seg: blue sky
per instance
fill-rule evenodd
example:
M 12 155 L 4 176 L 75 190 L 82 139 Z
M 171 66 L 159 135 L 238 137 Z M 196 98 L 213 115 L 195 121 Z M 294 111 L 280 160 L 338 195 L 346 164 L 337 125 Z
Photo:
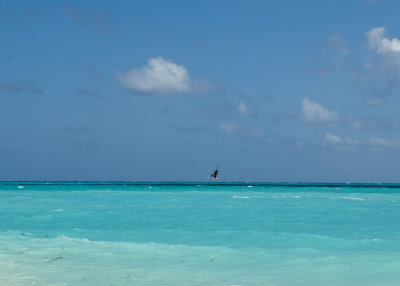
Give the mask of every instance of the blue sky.
M 400 28 L 398 21 L 399 2 L 387 0 L 261 1 L 14 1 L 0 0 L 0 180 L 71 180 L 194 181 L 205 180 L 216 164 L 220 164 L 222 180 L 232 181 L 400 182 L 400 169 L 400 93 Z

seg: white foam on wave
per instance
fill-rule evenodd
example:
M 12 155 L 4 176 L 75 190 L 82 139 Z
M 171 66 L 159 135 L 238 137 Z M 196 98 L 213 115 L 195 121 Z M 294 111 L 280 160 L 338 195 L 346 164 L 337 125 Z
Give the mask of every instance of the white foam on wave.
M 372 253 L 355 251 L 350 258 L 349 253 L 332 252 L 331 246 L 343 240 L 320 236 L 319 237 L 327 239 L 327 249 L 298 248 L 285 249 L 261 248 L 230 248 L 225 246 L 189 245 L 150 243 L 141 243 L 130 241 L 95 241 L 84 238 L 76 238 L 63 235 L 56 237 L 39 239 L 34 234 L 21 237 L 20 232 L 0 233 L 1 248 L 0 255 L 0 285 L 15 286 L 37 286 L 72 285 L 76 286 L 99 285 L 116 285 L 120 286 L 141 285 L 153 286 L 158 285 L 172 286 L 177 285 L 209 285 L 222 286 L 265 285 L 265 281 L 273 280 L 278 285 L 324 285 L 327 276 L 332 276 L 332 285 L 350 286 L 353 281 L 365 276 L 360 285 L 378 285 L 382 278 L 389 275 L 395 279 L 388 281 L 387 285 L 396 285 L 398 274 L 398 253 Z M 350 269 L 346 273 L 346 279 L 350 279 L 349 283 L 341 279 L 342 269 Z M 310 278 L 295 275 L 290 276 L 297 271 L 310 274 Z M 314 236 L 305 235 L 302 239 L 314 239 Z M 358 267 L 358 272 L 352 276 L 354 267 Z M 375 276 L 368 276 L 368 273 L 376 273 Z
M 20 189 L 24 189 L 24 186 L 19 186 L 16 188 Z
M 342 199 L 351 200 L 364 201 L 364 199 L 363 198 L 355 197 L 341 197 Z
M 95 241 L 84 238 L 75 238 L 65 235 L 61 235 L 56 237 L 39 239 L 35 236 L 25 236 L 22 240 L 19 233 L 0 233 L 0 241 L 4 241 L 0 254 L 0 258 L 2 270 L 0 274 L 0 285 L 15 286 L 30 286 L 72 285 L 76 286 L 97 285 L 118 285 L 122 286 L 139 285 L 147 285 L 151 286 L 160 285 L 195 285 L 210 285 L 210 281 L 214 281 L 213 285 L 242 285 L 243 272 L 234 271 L 242 268 L 242 263 L 251 263 L 255 258 L 246 259 L 243 251 L 224 247 L 180 245 L 153 243 Z M 209 271 L 211 266 L 216 269 L 234 268 L 234 270 L 221 276 L 220 272 L 216 275 Z M 15 249 L 22 250 L 17 254 Z M 110 266 L 110 261 L 114 262 Z
M 242 196 L 234 196 L 231 198 L 244 199 L 249 199 L 252 197 Z
M 65 210 L 61 209 L 58 209 L 54 210 L 54 212 L 63 212 Z

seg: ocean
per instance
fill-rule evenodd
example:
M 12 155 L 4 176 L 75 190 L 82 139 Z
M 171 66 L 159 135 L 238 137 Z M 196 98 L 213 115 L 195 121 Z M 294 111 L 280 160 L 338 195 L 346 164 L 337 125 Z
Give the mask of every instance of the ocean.
M 400 185 L 388 184 L 315 184 L 217 183 L 203 183 L 53 182 L 0 182 L 0 285 L 97 285 L 258 285 L 342 285 L 400 285 Z

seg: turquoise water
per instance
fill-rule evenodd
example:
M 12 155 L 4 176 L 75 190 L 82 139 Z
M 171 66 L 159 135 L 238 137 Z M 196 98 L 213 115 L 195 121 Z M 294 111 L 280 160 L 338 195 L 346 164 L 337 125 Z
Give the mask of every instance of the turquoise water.
M 232 183 L 211 184 L 201 183 L 156 183 L 16 182 L 0 182 L 0 285 L 400 285 L 400 185 L 384 184 L 288 184 Z

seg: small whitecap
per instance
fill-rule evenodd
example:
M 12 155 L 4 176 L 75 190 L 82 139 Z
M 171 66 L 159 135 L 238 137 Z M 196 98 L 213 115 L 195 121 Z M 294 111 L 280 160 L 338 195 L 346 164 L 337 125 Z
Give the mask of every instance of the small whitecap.
M 24 186 L 19 186 L 16 188 L 20 189 L 24 189 Z
M 63 212 L 65 210 L 61 209 L 58 209 L 54 210 L 54 212 Z
M 252 188 L 254 186 L 248 186 L 248 188 Z
M 353 200 L 364 201 L 364 199 L 363 198 L 355 197 L 341 197 L 342 199 Z
M 107 242 L 105 241 L 93 241 L 94 244 L 104 244 Z
M 234 196 L 232 198 L 244 199 L 248 199 L 251 197 L 243 196 Z
M 33 276 L 21 276 L 20 279 L 27 280 L 39 280 L 37 277 Z M 33 285 L 37 284 L 35 283 L 33 284 L 31 285 Z
M 294 198 L 298 199 L 302 197 L 299 196 L 294 196 Z

